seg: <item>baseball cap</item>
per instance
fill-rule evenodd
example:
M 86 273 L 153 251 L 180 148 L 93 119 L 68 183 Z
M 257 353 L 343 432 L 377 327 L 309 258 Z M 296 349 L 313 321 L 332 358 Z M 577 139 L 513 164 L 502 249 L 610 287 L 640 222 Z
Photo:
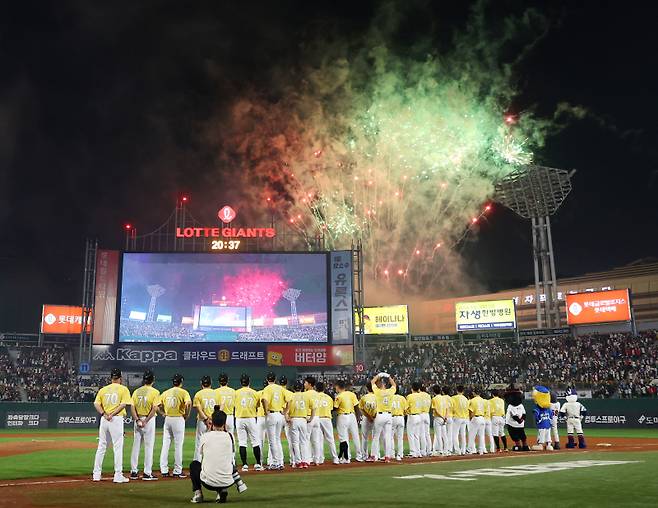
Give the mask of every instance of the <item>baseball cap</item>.
M 180 384 L 184 379 L 184 378 L 180 373 L 176 373 L 172 378 L 172 382 L 175 384 Z
M 145 371 L 143 375 L 143 381 L 147 383 L 152 383 L 154 380 L 154 373 L 149 369 Z
M 220 373 L 218 380 L 221 383 L 227 383 L 229 379 L 227 374 L 223 373 Z
M 209 375 L 206 375 L 202 376 L 200 381 L 203 386 L 208 386 L 212 384 L 211 378 Z
M 279 377 L 279 383 L 281 386 L 285 386 L 288 384 L 288 380 L 286 376 L 284 375 L 283 375 Z
M 296 381 L 293 386 L 294 391 L 302 391 L 303 387 L 301 381 Z
M 246 374 L 243 373 L 240 378 L 240 381 L 241 385 L 245 386 L 249 385 L 250 381 L 250 377 Z
M 122 377 L 122 373 L 120 369 L 118 368 L 114 368 L 112 369 L 111 370 L 111 378 L 114 379 L 120 378 Z
M 271 382 L 275 381 L 276 377 L 275 373 L 273 372 L 269 372 L 266 377 L 266 380 Z

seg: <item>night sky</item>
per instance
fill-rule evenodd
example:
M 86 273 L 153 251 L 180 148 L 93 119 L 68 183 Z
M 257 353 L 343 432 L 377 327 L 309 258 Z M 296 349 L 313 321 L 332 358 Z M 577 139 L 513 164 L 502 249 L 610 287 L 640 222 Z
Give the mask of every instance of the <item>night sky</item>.
M 232 200 L 231 182 L 224 180 L 212 140 L 207 136 L 209 122 L 221 119 L 232 99 L 247 87 L 266 91 L 274 71 L 296 63 L 302 50 L 319 32 L 348 37 L 367 29 L 379 2 L 221 2 L 217 1 L 90 2 L 78 1 L 5 3 L 0 25 L 0 331 L 37 332 L 42 303 L 80 303 L 84 238 L 96 236 L 104 248 L 121 248 L 125 222 L 137 223 L 143 232 L 160 224 L 170 214 L 177 196 L 189 192 L 194 210 L 201 216 Z M 584 119 L 574 120 L 537 153 L 538 163 L 576 171 L 573 192 L 553 221 L 553 236 L 559 277 L 607 269 L 658 255 L 658 124 L 658 75 L 654 60 L 658 47 L 657 8 L 644 3 L 559 1 L 534 3 L 551 21 L 550 30 L 514 72 L 523 91 L 511 108 L 549 114 L 560 101 L 581 105 L 590 113 Z M 497 204 L 477 239 L 467 244 L 464 253 L 475 278 L 491 291 L 526 284 L 532 279 L 530 226 Z M 417 38 L 435 37 L 437 46 L 447 42 L 446 34 L 463 26 L 469 9 L 465 2 L 426 2 L 411 2 L 396 44 L 412 46 Z M 533 3 L 499 1 L 493 12 L 501 17 Z

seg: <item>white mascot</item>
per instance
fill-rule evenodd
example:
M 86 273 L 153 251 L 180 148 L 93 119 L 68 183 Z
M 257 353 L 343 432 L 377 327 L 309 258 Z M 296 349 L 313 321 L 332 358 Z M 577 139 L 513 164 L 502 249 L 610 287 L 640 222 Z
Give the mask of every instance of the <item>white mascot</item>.
M 574 438 L 574 433 L 576 433 L 578 438 L 578 448 L 586 448 L 582 427 L 582 420 L 587 412 L 586 408 L 578 401 L 577 393 L 575 389 L 569 388 L 566 393 L 566 401 L 560 409 L 560 414 L 566 416 L 566 421 L 568 438 L 568 442 L 565 448 L 576 448 L 576 444 Z

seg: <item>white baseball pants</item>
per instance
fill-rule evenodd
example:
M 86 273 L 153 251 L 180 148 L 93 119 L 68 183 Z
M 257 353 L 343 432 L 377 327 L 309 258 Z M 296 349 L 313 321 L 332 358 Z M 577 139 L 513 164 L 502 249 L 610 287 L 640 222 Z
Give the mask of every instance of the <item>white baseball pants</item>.
M 447 439 L 445 443 L 444 448 L 445 453 L 452 453 L 454 444 L 453 437 L 453 420 L 452 416 L 447 418 L 446 427 Z
M 324 442 L 328 443 L 332 460 L 337 460 L 338 458 L 335 445 L 334 432 L 332 421 L 330 417 L 319 417 L 318 428 L 316 432 L 316 438 L 317 440 L 315 448 L 319 454 L 314 456 L 314 459 L 317 464 L 323 464 L 325 456 L 324 451 Z
M 291 460 L 293 464 L 299 464 L 303 462 L 310 462 L 310 456 L 307 455 L 307 443 L 309 439 L 307 419 L 299 416 L 291 419 L 290 439 L 292 456 L 291 454 Z
M 559 443 L 559 441 L 558 418 L 554 418 L 551 423 L 551 431 L 553 442 L 555 442 Z
M 485 420 L 483 416 L 474 416 L 470 421 L 468 437 L 469 438 L 468 449 L 469 453 L 485 453 L 485 438 L 484 434 Z
M 505 437 L 505 418 L 501 416 L 493 416 L 491 422 L 492 420 L 492 435 L 498 437 Z
M 257 432 L 256 418 L 252 417 L 248 418 L 235 418 L 238 441 L 238 445 L 241 447 L 246 447 L 249 441 L 252 447 L 261 446 L 260 435 L 258 431 Z
M 101 416 L 99 431 L 99 440 L 94 462 L 93 477 L 100 479 L 102 471 L 102 466 L 108 442 L 112 444 L 114 457 L 114 476 L 122 476 L 123 464 L 124 421 L 123 416 L 114 416 L 111 421 L 107 421 L 104 417 Z
M 226 424 L 226 431 L 233 435 L 235 431 L 235 423 L 234 416 L 232 415 L 227 415 Z
M 461 418 L 453 418 L 453 432 L 452 436 L 453 444 L 453 448 L 456 453 L 465 454 L 466 452 L 466 431 L 468 420 Z
M 185 434 L 185 419 L 181 416 L 166 416 L 163 429 L 163 441 L 160 459 L 160 469 L 161 473 L 165 474 L 169 472 L 168 460 L 169 450 L 172 438 L 174 442 L 174 463 L 173 474 L 181 474 L 183 467 L 182 462 L 183 450 L 183 446 Z
M 281 413 L 276 412 L 268 413 L 267 422 L 267 430 L 269 447 L 270 453 L 268 453 L 268 463 L 271 456 L 271 465 L 276 466 L 283 466 L 284 460 L 281 438 L 281 433 L 284 427 L 285 419 Z
M 551 443 L 551 431 L 550 427 L 545 429 L 538 429 L 537 432 L 537 443 L 540 444 L 547 444 Z
M 421 413 L 420 441 L 420 451 L 423 456 L 428 456 L 431 451 L 431 447 L 430 422 L 430 418 L 429 413 Z
M 491 419 L 485 419 L 484 434 L 485 440 L 489 442 L 489 453 L 495 453 L 496 451 L 495 443 L 493 437 L 493 424 Z
M 420 433 L 422 429 L 422 418 L 420 414 L 409 414 L 407 421 L 407 430 L 410 453 L 411 457 L 421 457 L 420 440 Z
M 403 458 L 404 454 L 404 437 L 405 423 L 404 416 L 392 416 L 392 434 L 393 452 L 392 456 Z
M 153 455 L 156 427 L 156 418 L 152 417 L 144 427 L 139 428 L 135 422 L 134 427 L 134 438 L 131 455 L 131 472 L 138 472 L 138 466 L 141 443 L 144 442 L 144 473 L 152 475 Z M 143 422 L 147 417 L 140 417 Z
M 439 416 L 435 416 L 433 422 L 434 428 L 433 453 L 436 454 L 445 454 L 448 450 L 449 446 L 448 442 L 447 425 L 446 420 Z
M 337 430 L 339 441 L 348 443 L 348 458 L 351 458 L 351 449 L 349 445 L 349 439 L 351 435 L 355 448 L 357 459 L 366 459 L 362 451 L 361 443 L 358 426 L 355 414 L 351 413 L 352 414 L 341 414 L 337 415 Z
M 285 416 L 284 419 L 284 431 L 289 451 L 289 461 L 291 465 L 293 462 L 292 458 L 293 456 L 292 451 L 292 447 L 290 434 L 291 428 L 291 423 L 285 421 Z
M 307 448 L 305 456 L 311 457 L 310 458 L 307 462 L 312 461 L 316 463 L 320 458 L 321 453 L 318 449 L 318 440 L 321 445 L 321 437 L 319 423 L 319 417 L 315 416 L 307 423 L 308 440 L 306 442 Z
M 363 450 L 363 457 L 372 456 L 372 442 L 374 422 L 371 422 L 368 418 L 364 416 L 361 420 L 361 438 Z
M 378 413 L 374 420 L 373 431 L 372 454 L 375 458 L 379 458 L 380 439 L 383 434 L 384 441 L 385 457 L 392 457 L 392 417 L 390 413 Z
M 207 425 L 202 420 L 197 420 L 195 439 L 195 443 L 194 458 L 193 460 L 197 461 L 201 461 L 200 448 L 200 440 L 202 435 L 208 431 Z
M 567 427 L 567 434 L 573 434 L 574 432 L 578 434 L 583 434 L 582 427 L 582 423 L 580 417 L 568 417 L 566 421 Z

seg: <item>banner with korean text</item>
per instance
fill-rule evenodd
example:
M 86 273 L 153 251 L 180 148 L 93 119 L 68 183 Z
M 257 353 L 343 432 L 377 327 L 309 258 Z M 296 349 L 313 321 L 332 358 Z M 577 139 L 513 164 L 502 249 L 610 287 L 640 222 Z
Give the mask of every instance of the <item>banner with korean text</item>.
M 516 316 L 514 299 L 505 300 L 464 302 L 458 302 L 455 304 L 456 326 L 457 332 L 469 331 L 503 329 L 512 329 L 516 328 Z
M 630 298 L 628 289 L 622 289 L 597 292 L 588 292 L 566 295 L 567 323 L 570 325 L 591 324 L 624 321 L 630 321 L 631 317 L 630 308 Z
M 330 300 L 331 304 L 331 331 L 332 337 L 331 342 L 334 344 L 353 344 L 353 299 L 352 276 L 352 255 L 351 251 L 336 251 L 330 253 L 330 278 L 331 296 Z
M 276 345 L 269 345 L 267 349 L 267 364 L 273 366 L 307 366 L 312 367 L 353 365 L 353 346 L 306 346 Z

